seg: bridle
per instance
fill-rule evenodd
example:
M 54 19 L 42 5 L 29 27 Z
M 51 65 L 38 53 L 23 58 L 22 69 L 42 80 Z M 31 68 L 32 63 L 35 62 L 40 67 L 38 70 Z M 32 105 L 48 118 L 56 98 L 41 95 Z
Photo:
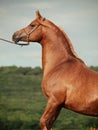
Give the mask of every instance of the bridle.
M 27 32 L 24 28 L 23 31 L 25 32 L 27 39 L 27 45 L 29 45 L 29 38 L 32 33 L 33 32 L 42 24 L 37 24 L 39 25 L 35 25 L 35 27 L 33 27 L 33 29 L 29 32 Z
M 32 27 L 34 28 L 29 32 L 28 31 L 27 33 L 25 29 L 22 30 L 25 32 L 27 39 L 27 43 L 19 43 L 17 44 L 17 42 L 15 42 L 1 38 L 0 39 L 0 40 L 10 43 L 14 43 L 14 44 L 24 46 L 29 45 L 29 38 L 32 32 L 33 32 L 41 25 L 43 25 L 41 23 L 37 25 L 34 26 L 36 27 Z M 41 20 L 44 21 L 46 19 L 44 18 Z
M 27 45 L 29 45 L 29 38 L 33 31 L 34 32 L 41 24 L 42 26 L 41 22 L 40 24 L 34 26 L 32 30 L 30 32 L 26 32 L 26 30 L 24 28 L 23 31 L 25 32 L 27 39 Z M 44 21 L 46 19 L 44 18 L 41 20 Z
M 35 26 L 30 32 L 26 32 L 26 31 L 27 30 L 23 29 L 26 35 L 27 39 L 27 43 L 19 43 L 8 40 L 1 38 L 0 39 L 1 40 L 5 42 L 12 43 L 17 44 L 15 45 L 25 46 L 29 45 L 29 38 L 32 32 L 33 32 L 42 24 L 39 24 Z

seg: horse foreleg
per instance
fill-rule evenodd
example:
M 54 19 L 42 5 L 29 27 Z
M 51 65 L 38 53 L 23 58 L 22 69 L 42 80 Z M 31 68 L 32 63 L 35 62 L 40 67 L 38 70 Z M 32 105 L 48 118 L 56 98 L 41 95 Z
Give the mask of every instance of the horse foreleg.
M 61 105 L 60 105 L 52 100 L 50 99 L 48 102 L 47 106 L 46 107 L 45 111 L 40 120 L 40 125 L 42 130 L 52 130 L 52 126 L 54 122 L 59 114 L 61 109 Z

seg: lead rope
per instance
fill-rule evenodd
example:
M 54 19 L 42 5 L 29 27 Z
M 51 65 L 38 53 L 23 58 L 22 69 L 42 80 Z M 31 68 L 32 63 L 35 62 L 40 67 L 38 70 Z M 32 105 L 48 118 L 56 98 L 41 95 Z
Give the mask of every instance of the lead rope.
M 11 43 L 15 43 L 13 41 L 5 40 L 7 39 L 0 38 L 0 40 Z
M 2 41 L 3 41 L 14 44 L 22 46 L 26 46 L 29 45 L 29 42 L 25 44 L 23 43 L 16 43 L 12 41 L 1 38 L 0 39 Z

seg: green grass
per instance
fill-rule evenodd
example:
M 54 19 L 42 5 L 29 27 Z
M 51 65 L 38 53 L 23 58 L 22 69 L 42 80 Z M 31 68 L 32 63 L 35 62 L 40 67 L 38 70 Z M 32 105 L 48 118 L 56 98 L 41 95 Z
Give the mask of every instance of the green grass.
M 3 130 L 32 130 L 40 130 L 39 121 L 42 114 L 45 108 L 47 101 L 42 92 L 41 89 L 42 71 L 39 67 L 34 68 L 26 67 L 25 68 L 21 67 L 12 66 L 10 67 L 0 67 L 0 129 Z M 89 130 L 91 126 L 93 127 L 97 127 L 98 129 L 98 118 L 89 117 L 78 114 L 64 109 L 63 108 L 60 114 L 60 115 L 54 125 L 54 130 L 66 130 L 74 128 L 77 130 Z M 97 67 L 91 67 L 94 69 L 98 70 Z

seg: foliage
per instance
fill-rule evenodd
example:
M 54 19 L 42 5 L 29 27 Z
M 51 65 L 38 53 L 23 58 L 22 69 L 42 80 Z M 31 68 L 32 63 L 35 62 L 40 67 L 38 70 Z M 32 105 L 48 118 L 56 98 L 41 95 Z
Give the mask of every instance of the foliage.
M 37 67 L 36 68 L 26 67 L 21 67 L 11 66 L 9 67 L 0 67 L 0 129 L 5 130 L 30 130 L 40 130 L 39 121 L 41 116 L 43 112 L 47 101 L 46 100 L 42 93 L 41 88 L 42 72 L 41 68 Z M 78 114 L 64 109 L 62 109 L 61 113 L 56 122 L 54 125 L 54 130 L 72 130 L 89 130 L 91 126 L 92 127 L 97 127 L 98 129 L 98 118 L 89 117 Z M 90 67 L 93 69 L 97 71 L 98 71 L 98 67 Z

